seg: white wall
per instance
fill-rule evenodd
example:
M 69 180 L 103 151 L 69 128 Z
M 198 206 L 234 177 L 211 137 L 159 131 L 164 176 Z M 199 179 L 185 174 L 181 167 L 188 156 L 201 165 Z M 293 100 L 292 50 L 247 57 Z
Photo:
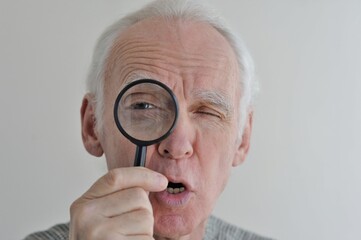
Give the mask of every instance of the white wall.
M 251 153 L 247 161 L 235 170 L 229 184 L 214 213 L 245 228 L 280 239 L 360 239 L 361 206 L 361 107 L 361 2 L 357 0 L 254 0 L 250 1 L 212 0 L 212 2 L 242 34 L 254 57 L 262 90 L 257 102 Z M 32 231 L 44 229 L 69 219 L 68 208 L 72 201 L 84 192 L 92 182 L 105 172 L 104 160 L 91 157 L 83 149 L 80 136 L 79 108 L 84 90 L 84 81 L 93 46 L 97 37 L 104 28 L 120 16 L 148 1 L 144 0 L 121 1 L 117 0 L 97 1 L 92 0 L 64 1 L 34 0 L 1 0 L 0 5 L 0 152 L 1 156 L 0 177 L 0 232 L 3 239 L 20 239 Z

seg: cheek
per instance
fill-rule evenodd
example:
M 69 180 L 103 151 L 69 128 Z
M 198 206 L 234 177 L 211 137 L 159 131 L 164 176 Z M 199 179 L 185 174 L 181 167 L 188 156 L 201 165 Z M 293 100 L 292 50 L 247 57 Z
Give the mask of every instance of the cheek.
M 135 150 L 136 146 L 127 139 L 119 132 L 117 128 L 115 129 L 104 129 L 104 136 L 105 136 L 102 140 L 102 144 L 107 164 L 109 170 L 111 169 L 123 167 L 128 167 L 133 166 L 134 160 Z
M 135 150 L 135 145 L 123 136 L 116 126 L 113 114 L 112 104 L 106 104 L 112 102 L 108 93 L 108 98 L 105 99 L 105 106 L 108 106 L 104 109 L 103 122 L 103 133 L 101 136 L 101 144 L 103 149 L 109 171 L 111 169 L 122 167 L 128 167 L 133 166 Z
M 203 179 L 207 179 L 207 181 L 203 181 L 205 191 L 210 192 L 214 195 L 218 196 L 223 190 L 226 184 L 229 177 L 232 166 L 232 162 L 235 151 L 235 145 L 233 139 L 233 135 L 228 132 L 216 131 L 208 131 L 199 136 L 203 140 L 198 142 L 198 150 L 197 154 L 200 161 L 201 166 L 203 175 Z
M 134 144 L 130 143 L 132 144 L 125 144 L 118 147 L 114 150 L 108 152 L 110 153 L 105 153 L 106 160 L 109 171 L 111 169 L 117 168 L 132 167 L 134 164 L 135 149 Z
M 206 131 L 199 131 L 197 138 L 197 144 L 196 144 L 199 149 L 198 154 L 203 155 L 199 157 L 206 162 L 211 162 L 215 168 L 226 168 L 231 165 L 232 157 L 234 153 L 235 147 L 235 137 L 231 130 L 226 128 L 220 129 L 213 128 Z

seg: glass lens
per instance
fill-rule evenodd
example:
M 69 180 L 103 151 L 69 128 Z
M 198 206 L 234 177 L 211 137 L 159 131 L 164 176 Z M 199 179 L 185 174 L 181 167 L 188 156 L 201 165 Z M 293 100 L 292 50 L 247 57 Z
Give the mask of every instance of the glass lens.
M 133 86 L 126 91 L 124 93 L 121 97 L 118 108 L 118 116 L 119 122 L 125 132 L 134 138 L 141 141 L 151 141 L 159 138 L 166 134 L 170 129 L 176 117 L 176 106 L 171 94 L 159 85 L 152 83 L 142 83 Z

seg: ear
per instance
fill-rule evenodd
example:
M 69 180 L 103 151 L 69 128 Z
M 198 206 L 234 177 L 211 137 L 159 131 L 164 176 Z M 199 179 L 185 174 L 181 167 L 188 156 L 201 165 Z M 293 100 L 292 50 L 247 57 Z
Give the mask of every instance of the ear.
M 243 163 L 248 153 L 250 146 L 250 140 L 252 131 L 253 115 L 253 111 L 249 111 L 248 114 L 245 124 L 241 141 L 235 154 L 232 164 L 233 167 L 235 167 Z
M 82 138 L 84 146 L 89 153 L 97 157 L 101 157 L 103 153 L 103 149 L 100 143 L 98 134 L 96 130 L 96 125 L 95 110 L 92 99 L 94 97 L 90 94 L 86 94 L 83 99 L 81 109 L 81 124 Z

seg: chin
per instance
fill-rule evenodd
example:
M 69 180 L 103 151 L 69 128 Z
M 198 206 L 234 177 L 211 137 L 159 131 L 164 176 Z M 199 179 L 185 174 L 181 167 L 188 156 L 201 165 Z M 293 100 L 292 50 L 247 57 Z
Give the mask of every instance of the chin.
M 155 216 L 154 233 L 155 236 L 163 237 L 168 238 L 178 238 L 182 236 L 189 235 L 192 233 L 195 227 L 195 222 L 193 222 L 192 218 L 188 218 L 182 215 L 176 214 L 169 214 L 167 215 Z
M 203 204 L 203 209 L 199 204 L 195 204 L 194 194 L 187 191 L 185 191 L 179 194 L 170 194 L 166 192 L 156 193 L 150 194 L 150 200 L 153 208 L 154 220 L 154 235 L 159 237 L 180 239 L 180 237 L 190 235 L 195 237 L 203 234 L 207 217 L 207 212 L 204 208 L 207 204 Z

